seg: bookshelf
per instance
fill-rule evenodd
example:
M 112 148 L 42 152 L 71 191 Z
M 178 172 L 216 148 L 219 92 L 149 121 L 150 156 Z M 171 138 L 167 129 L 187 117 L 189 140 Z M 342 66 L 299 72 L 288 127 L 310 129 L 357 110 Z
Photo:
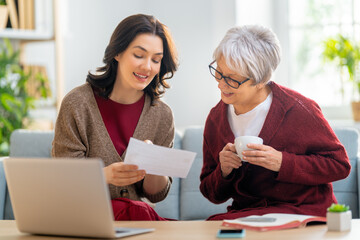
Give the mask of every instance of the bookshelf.
M 53 32 L 49 30 L 48 31 L 44 31 L 24 30 L 19 30 L 5 29 L 0 31 L 0 38 L 4 38 L 22 40 L 45 40 L 52 39 L 54 34 L 53 33 Z
M 46 70 L 44 74 L 48 79 L 52 96 L 45 99 L 39 99 L 34 102 L 36 108 L 30 110 L 29 114 L 32 119 L 32 124 L 28 127 L 32 129 L 51 129 L 56 119 L 56 51 L 55 47 L 56 43 L 54 23 L 55 21 L 54 8 L 57 0 L 3 0 L 13 5 L 12 9 L 12 20 L 10 14 L 10 6 L 7 5 L 8 10 L 8 16 L 6 21 L 5 28 L 0 29 L 0 41 L 5 38 L 9 39 L 16 50 L 20 50 L 20 61 L 24 68 L 31 67 L 33 72 L 39 72 L 36 69 Z M 17 19 L 17 23 L 14 27 L 11 23 L 14 19 L 14 14 Z M 26 14 L 32 16 L 30 19 Z M 30 11 L 26 8 L 30 7 Z M 16 12 L 14 13 L 14 8 Z
M 20 0 L 6 0 L 9 7 L 9 21 L 17 22 L 16 23 L 13 28 L 8 27 L 0 30 L 0 38 L 5 38 L 17 40 L 48 40 L 54 38 L 53 15 L 53 0 L 22 0 L 27 4 L 31 2 L 33 4 L 29 6 L 25 5 L 30 9 L 33 9 L 27 14 L 32 16 L 29 18 L 26 14 L 24 18 L 24 12 L 23 8 L 20 8 Z

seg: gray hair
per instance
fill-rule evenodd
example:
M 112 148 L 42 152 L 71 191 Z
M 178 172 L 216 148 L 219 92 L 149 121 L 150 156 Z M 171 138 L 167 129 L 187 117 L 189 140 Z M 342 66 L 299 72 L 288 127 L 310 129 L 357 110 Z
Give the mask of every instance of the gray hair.
M 223 56 L 228 68 L 244 77 L 249 77 L 255 80 L 256 84 L 268 82 L 270 80 L 272 73 L 277 67 L 280 61 L 281 50 L 279 42 L 275 34 L 269 29 L 262 26 L 254 25 L 245 25 L 247 26 L 236 27 L 229 29 L 225 36 L 218 46 L 215 50 L 213 56 L 216 61 Z

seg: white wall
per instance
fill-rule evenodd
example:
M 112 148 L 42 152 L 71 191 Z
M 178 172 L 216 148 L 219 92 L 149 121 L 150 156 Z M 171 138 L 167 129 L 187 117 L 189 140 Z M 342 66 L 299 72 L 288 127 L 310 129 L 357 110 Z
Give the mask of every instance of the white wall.
M 236 17 L 236 23 L 239 25 L 248 25 L 259 24 L 272 29 L 277 36 L 279 40 L 282 50 L 281 61 L 277 69 L 273 74 L 272 79 L 276 82 L 283 85 L 288 85 L 289 77 L 289 68 L 288 61 L 289 63 L 288 48 L 288 24 L 286 15 L 288 14 L 288 0 L 236 0 L 236 7 L 238 11 Z
M 228 29 L 236 24 L 235 7 L 235 0 L 105 0 L 62 0 L 57 2 L 56 11 L 56 36 L 58 52 L 58 80 L 63 82 L 59 85 L 59 93 L 60 99 L 73 88 L 84 83 L 88 70 L 93 70 L 102 65 L 103 54 L 112 33 L 114 29 L 121 20 L 131 14 L 142 13 L 153 15 L 170 28 L 178 50 L 180 59 L 179 69 L 169 82 L 171 87 L 165 95 L 164 99 L 173 109 L 176 127 L 181 128 L 190 125 L 204 124 L 209 110 L 221 99 L 216 83 L 209 73 L 208 66 L 212 58 L 213 51 Z

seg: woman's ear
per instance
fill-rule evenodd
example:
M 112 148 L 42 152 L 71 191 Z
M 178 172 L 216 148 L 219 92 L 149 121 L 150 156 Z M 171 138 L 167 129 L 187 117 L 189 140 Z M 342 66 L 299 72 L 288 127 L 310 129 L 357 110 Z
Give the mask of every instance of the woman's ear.
M 118 62 L 119 62 L 120 58 L 120 56 L 122 55 L 118 54 L 113 58 Z
M 263 83 L 258 83 L 257 85 L 256 83 L 256 87 L 259 91 L 260 90 L 266 85 Z

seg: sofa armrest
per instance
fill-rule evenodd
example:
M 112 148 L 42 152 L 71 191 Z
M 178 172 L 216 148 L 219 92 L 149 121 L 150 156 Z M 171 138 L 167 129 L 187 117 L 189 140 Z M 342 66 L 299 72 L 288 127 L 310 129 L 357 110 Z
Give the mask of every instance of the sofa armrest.
M 4 209 L 5 205 L 6 191 L 7 190 L 6 185 L 6 181 L 4 169 L 3 164 L 3 160 L 8 157 L 1 157 L 0 160 L 0 220 L 3 220 L 4 218 Z
M 46 131 L 40 130 L 36 130 L 18 129 L 13 131 L 10 138 L 10 152 L 9 157 L 36 157 L 47 158 L 51 157 L 51 153 L 52 143 L 54 136 L 54 131 L 50 130 Z
M 358 194 L 358 201 L 359 211 L 359 215 L 358 215 L 360 219 L 360 159 L 358 156 L 357 169 L 357 178 Z
M 360 172 L 359 147 L 359 133 L 358 129 L 349 127 L 335 127 L 334 130 L 338 138 L 345 148 L 350 161 L 351 167 L 351 171 L 348 177 L 339 181 L 333 182 L 333 188 L 335 196 L 339 203 L 349 205 L 353 213 L 353 218 L 360 218 L 360 191 L 359 176 Z

